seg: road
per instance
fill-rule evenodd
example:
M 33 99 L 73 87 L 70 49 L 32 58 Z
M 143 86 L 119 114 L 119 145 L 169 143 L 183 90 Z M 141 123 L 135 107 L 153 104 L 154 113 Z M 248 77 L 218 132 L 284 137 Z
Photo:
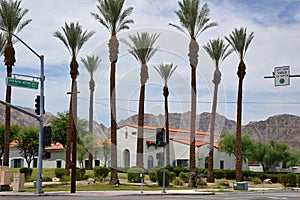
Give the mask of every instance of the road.
M 158 200 L 156 199 L 163 200 L 187 200 L 191 199 L 191 200 L 195 199 L 216 200 L 300 200 L 300 191 L 278 191 L 274 192 L 231 192 L 219 193 L 219 192 L 214 195 L 198 195 L 192 194 L 188 195 L 158 194 L 152 195 L 132 194 L 122 196 L 118 195 L 114 195 L 110 196 L 109 195 L 93 194 L 91 193 L 89 197 L 88 194 L 83 196 L 73 195 L 56 196 L 52 195 L 46 196 L 37 196 L 33 195 L 27 196 L 3 196 L 2 197 L 0 193 L 0 200 L 60 200 L 118 200 Z

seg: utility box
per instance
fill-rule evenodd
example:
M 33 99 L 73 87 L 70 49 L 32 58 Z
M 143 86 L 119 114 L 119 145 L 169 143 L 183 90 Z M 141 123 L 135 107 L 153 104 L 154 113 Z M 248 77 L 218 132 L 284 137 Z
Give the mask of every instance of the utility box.
M 13 191 L 20 192 L 24 191 L 24 187 L 25 175 L 24 173 L 16 173 L 14 174 L 13 187 Z
M 11 183 L 12 176 L 12 172 L 10 171 L 8 167 L 1 167 L 1 178 L 0 185 L 10 185 Z
M 246 182 L 236 182 L 235 184 L 234 182 L 233 189 L 236 190 L 248 190 L 248 183 Z

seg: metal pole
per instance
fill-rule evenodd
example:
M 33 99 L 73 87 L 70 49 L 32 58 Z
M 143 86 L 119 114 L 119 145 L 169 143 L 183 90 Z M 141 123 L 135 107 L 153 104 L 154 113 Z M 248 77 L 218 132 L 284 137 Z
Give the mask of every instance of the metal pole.
M 43 193 L 42 188 L 42 172 L 43 158 L 42 160 L 43 154 L 43 135 L 44 117 L 44 79 L 45 81 L 44 72 L 44 57 L 42 54 L 40 57 L 41 66 L 40 79 L 40 121 L 39 119 L 40 125 L 39 141 L 38 160 L 38 168 L 37 187 L 37 193 L 39 194 Z

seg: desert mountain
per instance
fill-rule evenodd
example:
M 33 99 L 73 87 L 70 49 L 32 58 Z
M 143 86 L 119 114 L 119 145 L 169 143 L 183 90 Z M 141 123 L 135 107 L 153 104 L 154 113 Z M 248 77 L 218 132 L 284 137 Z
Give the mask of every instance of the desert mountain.
M 271 140 L 288 144 L 291 150 L 300 150 L 300 117 L 298 116 L 286 114 L 282 114 L 269 117 L 265 120 L 251 122 L 244 126 L 243 127 L 242 133 L 251 135 L 254 139 L 262 141 L 267 143 Z M 190 130 L 190 111 L 185 113 L 169 113 L 169 119 L 170 127 L 186 130 Z M 236 129 L 236 122 L 232 120 L 228 119 L 224 116 L 217 114 L 216 123 L 216 133 L 235 133 Z M 11 123 L 14 124 L 16 123 L 22 126 L 39 126 L 39 122 L 35 119 L 11 108 Z M 208 132 L 210 123 L 210 113 L 205 112 L 197 115 L 196 130 Z M 145 114 L 144 124 L 150 126 L 164 127 L 164 115 L 159 115 Z M 99 138 L 106 138 L 110 136 L 110 129 L 101 124 L 94 122 L 94 131 Z M 126 119 L 122 120 L 117 124 L 120 126 L 127 124 L 138 124 L 138 115 L 134 115 Z M 0 104 L 0 124 L 4 124 L 4 116 L 5 106 Z M 49 123 L 49 119 L 56 117 L 52 114 L 47 112 L 45 115 L 45 124 Z M 23 108 L 33 112 L 35 111 L 29 108 Z

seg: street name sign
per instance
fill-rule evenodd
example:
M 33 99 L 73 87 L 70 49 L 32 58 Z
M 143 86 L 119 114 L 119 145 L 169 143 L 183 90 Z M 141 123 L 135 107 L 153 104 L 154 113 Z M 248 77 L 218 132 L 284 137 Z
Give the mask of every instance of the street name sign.
M 34 89 L 38 89 L 38 82 L 34 81 L 30 81 L 26 80 L 18 79 L 10 77 L 7 77 L 6 80 L 6 84 L 9 86 L 13 86 L 25 88 Z
M 283 66 L 279 67 L 275 67 L 274 70 L 275 86 L 285 86 L 290 84 L 290 67 L 288 66 Z

